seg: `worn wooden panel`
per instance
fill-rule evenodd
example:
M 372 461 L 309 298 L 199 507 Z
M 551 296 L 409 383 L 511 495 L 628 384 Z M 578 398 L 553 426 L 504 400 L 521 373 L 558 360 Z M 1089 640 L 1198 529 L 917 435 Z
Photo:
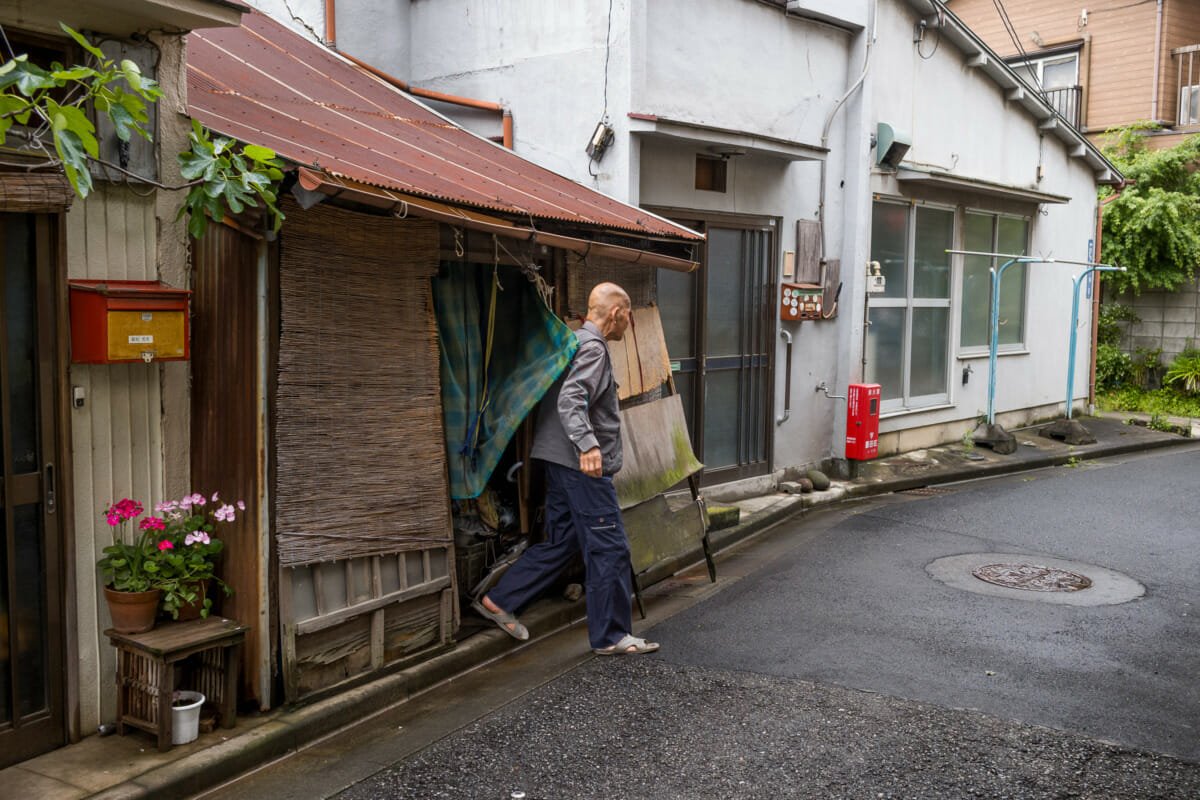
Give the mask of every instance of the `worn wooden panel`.
M 822 301 L 822 313 L 830 318 L 836 316 L 837 309 L 834 305 L 835 297 L 838 297 L 838 303 L 850 297 L 851 293 L 844 288 L 840 296 L 838 296 L 838 286 L 841 281 L 840 270 L 840 259 L 829 259 L 826 264 Z
M 443 611 L 442 604 L 442 592 L 420 597 L 408 602 L 387 607 L 384 611 L 383 636 L 383 653 L 385 661 L 391 662 L 437 644 L 446 644 L 441 639 Z
M 163 468 L 160 365 L 72 365 L 68 371 L 70 384 L 82 387 L 86 397 L 84 407 L 70 412 L 73 461 L 76 601 L 80 711 L 79 728 L 87 731 L 115 715 L 116 696 L 111 677 L 116 669 L 114 651 L 99 635 L 110 623 L 95 565 L 101 549 L 111 543 L 111 532 L 100 513 L 112 501 L 131 496 L 149 507 L 163 498 Z M 75 202 L 66 216 L 67 269 L 69 278 L 155 280 L 156 228 L 153 197 L 140 197 L 123 187 L 99 183 L 87 199 Z
M 699 502 L 691 502 L 676 510 L 672 509 L 664 495 L 657 495 L 649 500 L 622 511 L 622 521 L 629 542 L 633 571 L 639 575 L 650 570 L 656 565 L 674 558 L 699 546 L 705 534 L 704 512 Z
M 615 376 L 619 384 L 619 398 L 623 400 L 655 389 L 668 381 L 671 375 L 670 361 L 666 346 L 665 338 L 657 306 L 651 305 L 633 310 L 631 326 L 621 342 L 609 342 Z
M 703 468 L 693 452 L 679 395 L 671 395 L 652 402 L 631 407 L 621 411 L 621 430 L 623 449 L 623 467 L 613 479 L 620 506 L 625 509 L 646 501 L 680 482 Z
M 300 698 L 376 669 L 372 651 L 372 644 L 378 631 L 375 622 L 376 614 L 367 612 L 330 628 L 296 636 L 294 641 L 296 698 Z M 389 663 L 444 643 L 442 635 L 444 619 L 443 592 L 437 592 L 384 608 L 381 648 L 385 663 Z
M 633 308 L 633 323 L 622 340 L 608 343 L 614 376 L 618 384 L 618 397 L 622 401 L 658 388 L 669 380 L 671 373 L 669 356 L 657 306 L 652 303 L 647 306 Z M 583 323 L 578 319 L 568 319 L 567 324 L 573 330 L 577 330 Z
M 300 697 L 339 683 L 369 670 L 371 665 L 370 625 L 371 615 L 362 615 L 334 628 L 296 637 L 296 671 Z
M 220 534 L 226 549 L 217 573 L 234 592 L 230 596 L 215 592 L 215 607 L 225 616 L 257 628 L 266 622 L 260 615 L 268 588 L 261 583 L 260 566 L 269 554 L 263 552 L 256 499 L 260 496 L 258 413 L 262 405 L 257 393 L 259 365 L 257 241 L 225 225 L 209 225 L 205 236 L 192 244 L 193 273 L 191 366 L 192 370 L 191 469 L 193 489 L 209 497 L 218 492 L 225 502 L 245 501 L 246 507 L 231 524 L 221 525 Z M 262 636 L 252 635 L 246 639 L 240 665 L 240 699 L 269 703 L 269 698 L 259 697 Z
M 818 284 L 820 280 L 820 225 L 817 221 L 803 220 L 797 220 L 796 227 L 795 276 L 791 281 L 801 283 Z

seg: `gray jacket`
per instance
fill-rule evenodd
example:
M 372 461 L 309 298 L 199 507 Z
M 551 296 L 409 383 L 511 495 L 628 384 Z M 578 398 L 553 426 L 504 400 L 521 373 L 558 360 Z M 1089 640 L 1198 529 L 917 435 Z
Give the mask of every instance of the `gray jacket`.
M 578 470 L 580 454 L 598 446 L 601 450 L 603 474 L 611 476 L 619 471 L 622 465 L 622 448 L 617 384 L 614 377 L 607 343 L 596 325 L 586 320 L 576 334 L 579 344 L 571 363 L 541 401 L 531 456 Z

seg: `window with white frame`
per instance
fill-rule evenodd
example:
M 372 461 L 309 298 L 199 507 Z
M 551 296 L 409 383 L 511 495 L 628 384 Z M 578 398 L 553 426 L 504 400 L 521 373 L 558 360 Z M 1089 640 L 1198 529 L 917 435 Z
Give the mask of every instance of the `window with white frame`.
M 1014 70 L 1024 77 L 1035 87 L 1047 91 L 1078 85 L 1078 74 L 1079 52 L 1072 52 L 1028 58 L 1011 64 Z
M 960 296 L 960 347 L 965 350 L 990 347 L 989 317 L 992 298 L 992 269 L 1000 269 L 1008 259 L 979 256 L 964 256 Z M 968 210 L 963 217 L 963 249 L 968 251 L 1024 255 L 1028 253 L 1030 222 L 1025 218 Z M 1012 264 L 1002 273 L 1000 286 L 997 347 L 1015 349 L 1023 346 L 1027 264 Z
M 950 257 L 944 252 L 953 245 L 955 212 L 952 208 L 905 204 L 881 200 L 873 205 L 871 259 L 880 263 L 887 291 L 869 296 L 866 380 L 880 384 L 884 411 L 948 403 L 948 361 L 952 287 Z
M 1071 124 L 1078 126 L 1081 121 L 1080 107 L 1081 91 L 1079 84 L 1079 50 L 1060 52 L 1009 62 L 1011 67 L 1034 87 L 1040 90 L 1047 101 Z

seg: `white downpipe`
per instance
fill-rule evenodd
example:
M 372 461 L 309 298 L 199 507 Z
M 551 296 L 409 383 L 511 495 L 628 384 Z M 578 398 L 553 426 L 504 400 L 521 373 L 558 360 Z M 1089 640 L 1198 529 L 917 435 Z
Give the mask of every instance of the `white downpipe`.
M 829 133 L 836 115 L 842 106 L 848 99 L 862 84 L 869 70 L 876 34 L 877 16 L 876 1 L 872 0 L 870 12 L 870 33 L 866 43 L 866 50 L 861 74 L 837 102 L 831 110 L 824 124 L 820 144 L 822 148 L 827 148 Z M 820 163 L 818 220 L 820 247 L 819 259 L 824 262 L 827 254 L 825 220 L 827 169 L 826 158 L 821 158 Z

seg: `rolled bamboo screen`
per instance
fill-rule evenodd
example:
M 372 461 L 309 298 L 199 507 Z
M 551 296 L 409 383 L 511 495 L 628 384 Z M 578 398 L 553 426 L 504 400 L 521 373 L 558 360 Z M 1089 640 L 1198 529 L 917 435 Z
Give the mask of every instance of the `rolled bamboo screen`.
M 279 563 L 288 566 L 425 548 L 451 540 L 439 382 L 439 357 L 432 308 L 430 279 L 438 267 L 438 223 L 377 217 L 321 206 L 305 212 L 290 202 L 285 210 L 288 220 L 281 238 L 280 311 L 276 440 L 277 466 L 275 497 Z

